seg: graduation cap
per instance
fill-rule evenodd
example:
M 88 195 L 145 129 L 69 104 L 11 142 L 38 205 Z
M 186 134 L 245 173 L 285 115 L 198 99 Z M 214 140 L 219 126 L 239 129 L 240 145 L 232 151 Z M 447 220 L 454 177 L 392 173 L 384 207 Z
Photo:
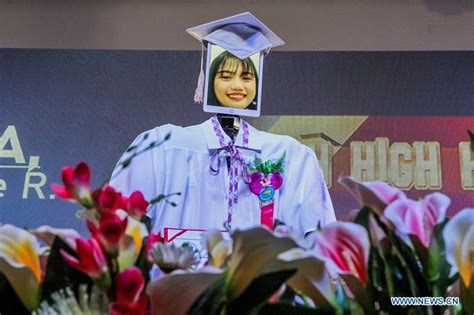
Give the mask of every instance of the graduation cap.
M 239 14 L 193 27 L 185 30 L 192 36 L 202 43 L 203 48 L 209 43 L 220 46 L 238 58 L 242 60 L 260 52 L 268 53 L 272 47 L 276 47 L 284 45 L 284 41 L 274 33 L 253 15 L 249 12 Z M 201 59 L 201 69 L 194 99 L 196 103 L 202 103 L 203 99 L 204 81 L 203 58 L 203 53 Z

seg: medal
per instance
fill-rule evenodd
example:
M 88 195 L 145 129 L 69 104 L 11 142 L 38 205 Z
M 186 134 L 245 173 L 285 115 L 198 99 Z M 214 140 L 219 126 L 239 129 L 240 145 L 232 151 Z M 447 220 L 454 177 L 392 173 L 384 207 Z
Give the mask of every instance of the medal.
M 266 188 L 262 190 L 260 194 L 258 196 L 260 200 L 260 201 L 264 202 L 273 199 L 273 197 L 275 193 L 275 189 L 272 187 L 266 187 Z
M 260 202 L 261 216 L 261 224 L 273 229 L 274 202 L 274 198 L 276 190 L 280 189 L 283 183 L 283 171 L 285 156 L 284 154 L 278 161 L 274 163 L 270 160 L 263 162 L 260 158 L 256 157 L 253 164 L 255 164 L 250 168 L 249 183 L 249 188 L 252 193 L 258 196 Z

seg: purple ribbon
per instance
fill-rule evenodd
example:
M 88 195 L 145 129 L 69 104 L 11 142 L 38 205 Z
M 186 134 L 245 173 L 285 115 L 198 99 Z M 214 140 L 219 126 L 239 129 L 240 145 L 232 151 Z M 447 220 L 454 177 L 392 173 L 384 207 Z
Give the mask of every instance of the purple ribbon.
M 233 205 L 238 203 L 238 191 L 239 179 L 242 179 L 243 183 L 249 184 L 249 175 L 248 168 L 236 145 L 230 140 L 226 145 L 224 135 L 216 115 L 212 119 L 213 129 L 215 134 L 218 138 L 220 147 L 210 156 L 210 169 L 212 174 L 216 175 L 219 173 L 220 163 L 219 155 L 222 151 L 227 152 L 230 159 L 229 181 L 228 208 L 227 224 L 229 228 L 231 227 L 232 213 Z M 247 123 L 241 119 L 241 123 L 243 131 L 243 147 L 247 149 L 249 138 L 249 128 Z M 216 158 L 217 160 L 217 167 L 214 167 Z M 240 168 L 240 174 L 238 173 Z

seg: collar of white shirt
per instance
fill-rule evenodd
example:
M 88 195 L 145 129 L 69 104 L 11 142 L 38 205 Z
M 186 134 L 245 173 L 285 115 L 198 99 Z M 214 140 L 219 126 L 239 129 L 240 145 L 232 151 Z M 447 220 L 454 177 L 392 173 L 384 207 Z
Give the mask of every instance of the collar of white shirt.
M 218 136 L 215 134 L 214 127 L 212 122 L 212 118 L 200 124 L 205 135 L 208 149 L 211 150 L 219 149 L 221 146 L 219 142 Z M 262 132 L 256 129 L 247 122 L 249 133 L 248 149 L 257 151 L 261 151 L 262 145 L 263 136 Z M 242 127 L 243 119 L 241 118 L 240 128 L 234 143 L 238 147 L 243 147 L 243 133 L 244 131 Z M 229 136 L 224 132 L 219 123 L 219 127 L 225 139 L 225 143 L 229 143 L 231 140 Z

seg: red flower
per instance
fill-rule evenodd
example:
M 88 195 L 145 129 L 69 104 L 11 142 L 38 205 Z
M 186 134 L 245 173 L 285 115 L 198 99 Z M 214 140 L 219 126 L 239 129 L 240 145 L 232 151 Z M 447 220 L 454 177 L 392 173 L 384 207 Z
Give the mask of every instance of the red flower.
M 64 186 L 53 184 L 52 188 L 54 193 L 59 197 L 65 199 L 71 200 L 75 200 L 82 204 L 87 203 L 88 207 L 90 204 L 90 170 L 88 165 L 84 162 L 80 162 L 75 168 L 67 166 L 62 169 L 61 175 Z
M 104 211 L 101 215 L 99 222 L 98 227 L 91 221 L 87 221 L 87 224 L 92 234 L 97 237 L 106 248 L 108 248 L 111 246 L 117 246 L 123 237 L 124 236 L 128 221 L 127 216 L 123 219 L 116 214 L 112 211 Z
M 103 274 L 107 272 L 107 263 L 106 258 L 103 253 L 101 248 L 96 239 L 92 238 L 88 240 L 76 239 L 76 251 L 79 259 L 72 256 L 63 250 L 61 250 L 61 254 L 68 264 L 93 278 L 100 278 Z
M 146 213 L 149 204 L 145 199 L 143 195 L 140 191 L 134 191 L 129 197 L 127 201 L 127 209 L 126 209 L 129 215 L 138 220 L 142 220 L 141 219 Z
M 100 189 L 96 190 L 93 195 L 94 203 L 95 207 L 101 212 L 111 211 L 115 211 L 118 209 L 126 209 L 127 205 L 127 198 L 123 197 L 120 193 L 116 192 L 114 188 L 108 185 L 107 185 Z
M 140 296 L 145 286 L 145 281 L 139 268 L 135 267 L 130 267 L 117 274 L 115 281 L 116 287 L 116 293 L 117 301 L 112 304 L 110 314 L 113 315 L 143 315 L 146 311 L 148 300 L 146 295 Z

